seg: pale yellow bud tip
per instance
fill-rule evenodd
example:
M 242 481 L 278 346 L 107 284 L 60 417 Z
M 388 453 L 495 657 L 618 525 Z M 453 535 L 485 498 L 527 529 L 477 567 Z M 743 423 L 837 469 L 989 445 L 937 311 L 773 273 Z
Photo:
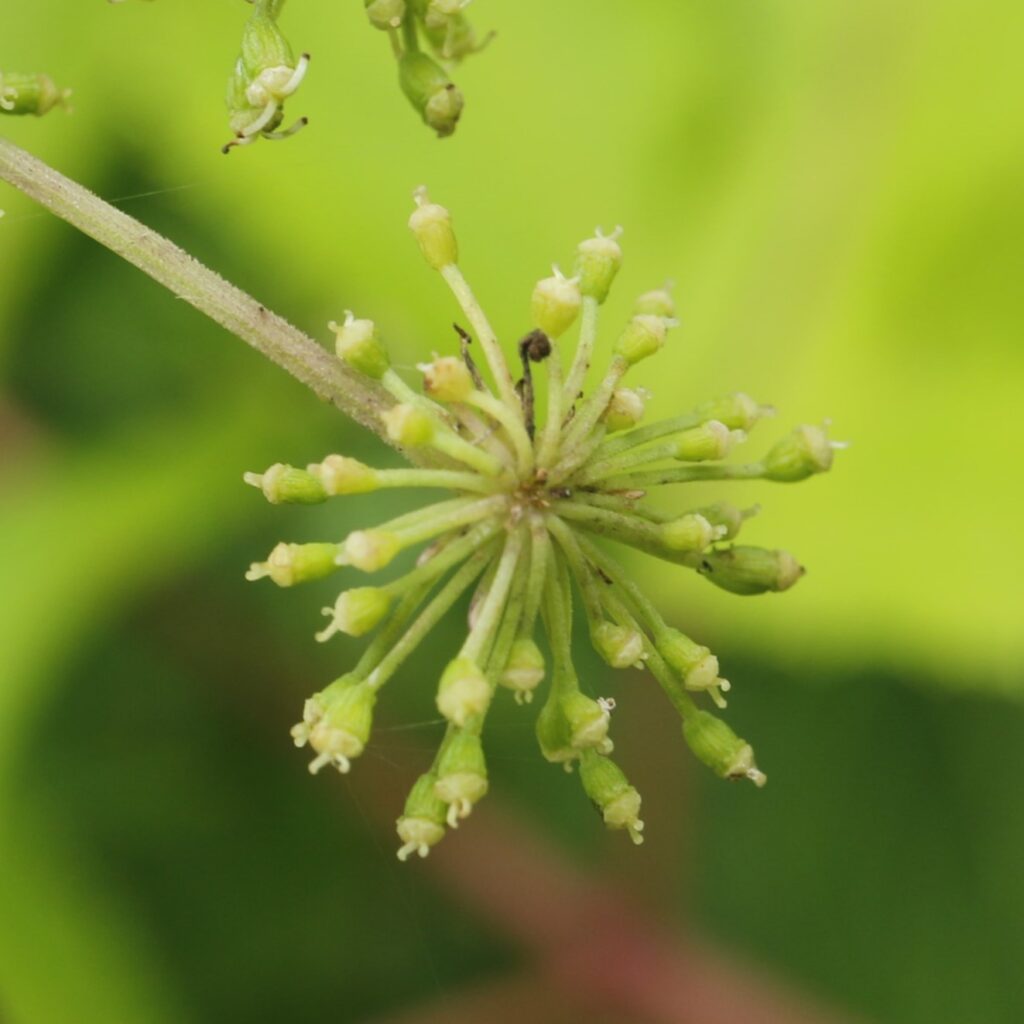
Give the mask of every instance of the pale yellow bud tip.
M 409 219 L 409 227 L 415 237 L 428 264 L 435 269 L 440 270 L 457 262 L 458 251 L 449 211 L 444 207 L 430 201 L 426 187 L 421 185 L 414 193 L 416 207 Z
M 433 362 L 418 364 L 417 368 L 424 374 L 424 388 L 427 394 L 439 401 L 447 403 L 465 401 L 474 390 L 474 384 L 469 369 L 461 359 L 453 356 L 435 358 Z
M 578 278 L 567 278 L 555 267 L 553 276 L 540 280 L 535 287 L 531 301 L 531 312 L 534 324 L 551 338 L 558 338 L 573 324 L 583 303 Z

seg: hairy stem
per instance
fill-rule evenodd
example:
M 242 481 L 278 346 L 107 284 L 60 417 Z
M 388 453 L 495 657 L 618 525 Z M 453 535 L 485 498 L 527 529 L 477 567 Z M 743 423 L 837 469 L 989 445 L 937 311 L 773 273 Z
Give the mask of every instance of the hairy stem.
M 308 336 L 215 273 L 168 240 L 0 136 L 0 178 L 138 268 L 277 364 L 323 399 L 331 402 L 352 418 L 386 440 L 379 413 L 394 403 L 378 385 L 348 368 Z

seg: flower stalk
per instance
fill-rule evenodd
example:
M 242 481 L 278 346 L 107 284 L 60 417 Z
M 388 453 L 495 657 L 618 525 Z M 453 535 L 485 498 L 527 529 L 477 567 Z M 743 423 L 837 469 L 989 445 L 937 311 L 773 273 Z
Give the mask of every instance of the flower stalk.
M 394 403 L 378 383 L 356 372 L 332 356 L 313 339 L 202 264 L 178 246 L 6 139 L 0 136 L 0 178 L 59 217 L 115 253 L 255 349 L 312 390 L 320 398 L 330 402 L 371 432 L 387 439 L 379 414 Z

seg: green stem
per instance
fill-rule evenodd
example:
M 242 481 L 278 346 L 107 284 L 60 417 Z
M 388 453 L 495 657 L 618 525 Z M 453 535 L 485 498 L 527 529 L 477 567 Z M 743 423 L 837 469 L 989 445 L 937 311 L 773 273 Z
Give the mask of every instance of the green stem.
M 422 542 L 448 530 L 472 524 L 497 511 L 507 500 L 503 494 L 480 499 L 454 499 L 450 502 L 442 502 L 410 514 L 382 527 L 397 534 L 403 548 Z
M 403 17 L 401 31 L 404 44 L 407 50 L 411 52 L 417 52 L 420 48 L 415 19 L 411 11 L 407 11 Z
M 600 590 L 595 574 L 586 562 L 575 539 L 573 531 L 557 516 L 548 514 L 547 519 L 548 527 L 560 546 L 573 575 L 576 579 L 582 598 L 589 625 L 593 628 L 604 620 Z
M 427 521 L 431 521 L 459 512 L 468 506 L 482 500 L 474 496 L 460 496 L 421 507 L 396 517 L 381 524 L 377 529 L 395 532 L 401 532 L 409 528 L 414 528 Z
M 452 540 L 431 558 L 419 565 L 403 576 L 381 587 L 393 596 L 401 595 L 424 584 L 432 585 L 438 578 L 451 568 L 464 560 L 476 550 L 483 547 L 500 530 L 500 524 L 492 519 L 479 524 L 463 536 Z
M 424 581 L 404 593 L 392 613 L 364 651 L 351 674 L 360 679 L 366 679 L 395 645 L 406 625 L 423 599 L 431 588 L 433 581 Z
M 550 565 L 551 541 L 543 519 L 538 513 L 532 513 L 530 522 L 531 550 L 529 573 L 527 579 L 521 627 L 518 635 L 532 638 L 535 624 L 540 609 Z
M 375 689 L 382 687 L 429 633 L 482 571 L 493 552 L 493 542 L 472 556 L 458 569 L 407 630 L 394 644 L 366 680 Z
M 400 59 L 403 53 L 402 46 L 401 37 L 398 31 L 392 27 L 388 27 L 387 32 L 393 55 L 396 60 Z
M 697 705 L 673 671 L 661 656 L 648 633 L 656 637 L 665 627 L 664 620 L 642 592 L 630 581 L 617 563 L 585 538 L 574 538 L 579 545 L 583 555 L 606 575 L 612 584 L 603 593 L 603 601 L 610 614 L 621 624 L 639 631 L 644 640 L 645 663 L 673 705 L 684 720 L 699 711 Z
M 653 641 L 629 612 L 617 593 L 610 589 L 604 596 L 604 603 L 610 615 L 619 623 L 640 633 L 644 641 L 645 664 L 683 720 L 697 713 L 699 707 L 669 665 L 665 662 Z
M 393 404 L 382 388 L 337 360 L 312 339 L 194 259 L 173 243 L 5 139 L 0 137 L 0 178 L 130 263 L 269 358 L 322 398 L 331 402 L 370 431 L 387 440 L 379 414 Z
M 555 478 L 557 482 L 561 482 L 573 476 L 578 468 L 588 463 L 594 450 L 598 447 L 605 437 L 606 429 L 604 422 L 599 422 L 590 433 L 589 437 L 578 446 L 559 469 Z
M 553 461 L 559 453 L 559 441 L 562 429 L 563 407 L 562 397 L 563 391 L 561 354 L 559 345 L 555 342 L 546 361 L 548 386 L 546 418 L 538 449 L 537 464 L 542 470 L 549 470 Z
M 707 417 L 694 410 L 685 414 L 634 429 L 616 436 L 602 444 L 595 454 L 595 461 L 599 460 L 603 461 L 618 453 L 684 430 L 695 427 L 706 421 Z
M 657 525 L 630 513 L 614 511 L 585 504 L 581 504 L 573 500 L 564 500 L 553 506 L 552 511 L 561 518 L 574 520 L 595 531 L 614 539 L 633 544 L 645 544 L 653 546 L 662 544 L 660 531 Z
M 567 435 L 565 448 L 570 450 L 586 440 L 604 412 L 616 388 L 630 366 L 622 356 L 616 356 L 598 387 L 583 404 L 571 424 Z
M 666 624 L 657 608 L 641 589 L 630 579 L 621 565 L 586 537 L 576 537 L 577 542 L 585 557 L 598 567 L 624 595 L 631 614 L 641 621 L 643 628 L 657 638 L 666 630 Z
M 495 640 L 488 657 L 487 674 L 493 688 L 507 665 L 512 646 L 520 631 L 529 573 L 529 562 L 520 556 L 517 564 L 509 596 Z
M 376 470 L 374 481 L 379 489 L 390 488 L 433 488 L 490 493 L 495 490 L 495 484 L 491 479 L 482 477 L 475 473 L 454 471 L 411 468 Z
M 479 614 L 464 643 L 460 653 L 478 664 L 485 663 L 510 592 L 523 544 L 523 530 L 518 528 L 509 533 L 499 560 L 494 578 L 491 582 Z
M 574 501 L 615 512 L 634 515 L 654 523 L 665 523 L 678 517 L 678 513 L 661 511 L 640 500 L 646 493 L 641 491 L 618 493 L 608 493 L 601 491 L 589 491 L 583 488 L 574 488 L 572 494 Z M 433 472 L 431 471 L 409 471 L 413 472 Z
M 613 457 L 599 461 L 591 460 L 574 478 L 575 482 L 582 484 L 590 484 L 617 474 L 621 474 L 638 466 L 644 466 L 652 463 L 674 458 L 679 447 L 670 441 L 663 444 L 644 448 L 638 451 L 625 452 Z
M 555 667 L 553 678 L 556 684 L 561 685 L 568 679 L 575 680 L 575 671 L 572 666 L 571 654 L 572 636 L 572 596 L 569 575 L 563 558 L 555 550 L 549 553 L 550 568 L 546 578 L 544 590 L 544 619 Z
M 514 470 L 515 462 L 514 455 L 498 435 L 495 426 L 487 421 L 474 410 L 462 403 L 453 403 L 449 408 L 455 420 L 459 423 L 466 438 L 471 444 L 488 452 L 500 461 L 507 470 Z
M 560 517 L 579 522 L 583 528 L 621 543 L 627 544 L 655 557 L 691 568 L 698 568 L 703 557 L 700 552 L 674 550 L 666 547 L 659 525 L 636 515 L 618 512 L 566 500 L 553 507 L 553 511 Z
M 660 485 L 701 481 L 745 480 L 762 478 L 765 470 L 761 463 L 734 465 L 710 464 L 693 464 L 611 477 L 602 481 L 602 487 L 609 489 L 642 489 Z
M 431 447 L 454 459 L 472 467 L 489 477 L 496 477 L 505 472 L 505 467 L 499 459 L 469 442 L 444 425 L 438 425 L 430 442 Z
M 521 407 L 515 392 L 510 372 L 498 342 L 497 337 L 465 278 L 456 264 L 449 264 L 440 271 L 475 332 L 497 386 L 500 398 L 509 409 L 515 410 Z
M 284 4 L 285 0 L 254 0 L 255 13 L 266 15 L 265 16 L 274 21 L 279 17 Z
M 556 467 L 552 475 L 552 482 L 560 482 L 572 474 L 593 452 L 592 433 L 606 409 L 616 388 L 630 366 L 622 356 L 616 356 L 598 388 L 583 403 L 569 427 L 562 445 L 563 459 Z
M 468 395 L 467 402 L 489 415 L 501 425 L 512 443 L 517 455 L 517 467 L 521 478 L 525 479 L 533 471 L 534 454 L 532 445 L 522 418 L 521 408 L 512 410 L 492 394 L 477 390 Z
M 593 296 L 587 295 L 583 299 L 580 333 L 577 349 L 563 391 L 563 406 L 567 411 L 578 401 L 591 360 L 597 333 L 599 309 L 599 303 Z

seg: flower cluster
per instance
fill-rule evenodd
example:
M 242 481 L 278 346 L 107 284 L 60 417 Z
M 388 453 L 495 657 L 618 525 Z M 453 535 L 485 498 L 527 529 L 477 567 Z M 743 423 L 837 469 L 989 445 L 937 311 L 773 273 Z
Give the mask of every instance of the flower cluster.
M 470 329 L 457 328 L 462 350 L 422 363 L 423 393 L 413 389 L 393 368 L 374 322 L 351 315 L 332 326 L 339 358 L 383 387 L 395 404 L 382 415 L 388 438 L 419 464 L 411 468 L 377 469 L 337 453 L 303 469 L 281 464 L 244 478 L 274 503 L 315 503 L 386 488 L 440 488 L 455 495 L 331 543 L 280 544 L 247 574 L 288 586 L 350 568 L 368 574 L 383 569 L 405 550 L 424 545 L 411 569 L 386 583 L 345 589 L 325 612 L 328 622 L 316 639 L 377 632 L 354 667 L 308 700 L 292 737 L 313 750 L 312 772 L 331 764 L 344 773 L 369 741 L 378 693 L 463 594 L 471 591 L 466 638 L 440 674 L 435 703 L 449 725 L 433 761 L 413 786 L 397 824 L 401 858 L 424 854 L 468 814 L 489 789 L 482 735 L 489 708 L 502 689 L 526 706 L 549 678 L 535 721 L 542 757 L 569 770 L 578 764 L 580 781 L 607 825 L 642 841 L 641 798 L 613 759 L 609 725 L 614 702 L 587 694 L 574 668 L 571 646 L 574 602 L 579 602 L 594 647 L 609 667 L 650 672 L 682 719 L 682 734 L 695 755 L 721 777 L 765 783 L 750 746 L 701 703 L 725 708 L 728 688 L 714 653 L 670 624 L 601 543 L 609 539 L 696 571 L 713 585 L 741 595 L 789 589 L 804 572 L 792 554 L 733 542 L 753 512 L 723 502 L 667 512 L 646 500 L 653 488 L 693 481 L 752 479 L 795 482 L 830 468 L 834 445 L 820 426 L 799 426 L 753 463 L 723 461 L 770 410 L 743 394 L 729 394 L 669 419 L 642 426 L 647 391 L 624 384 L 631 367 L 658 352 L 675 323 L 672 297 L 663 289 L 643 294 L 614 344 L 609 365 L 589 394 L 584 387 L 595 349 L 599 312 L 622 260 L 617 231 L 581 242 L 571 277 L 557 271 L 535 285 L 529 330 L 517 345 L 522 374 L 515 380 L 493 330 L 461 272 L 450 214 L 420 191 L 409 223 L 427 261 L 451 288 Z M 474 335 L 494 384 L 489 387 L 469 352 Z M 578 343 L 571 359 L 563 338 L 579 319 Z M 544 370 L 547 387 L 535 392 L 537 368 Z M 537 642 L 539 625 L 546 635 L 546 655 Z

